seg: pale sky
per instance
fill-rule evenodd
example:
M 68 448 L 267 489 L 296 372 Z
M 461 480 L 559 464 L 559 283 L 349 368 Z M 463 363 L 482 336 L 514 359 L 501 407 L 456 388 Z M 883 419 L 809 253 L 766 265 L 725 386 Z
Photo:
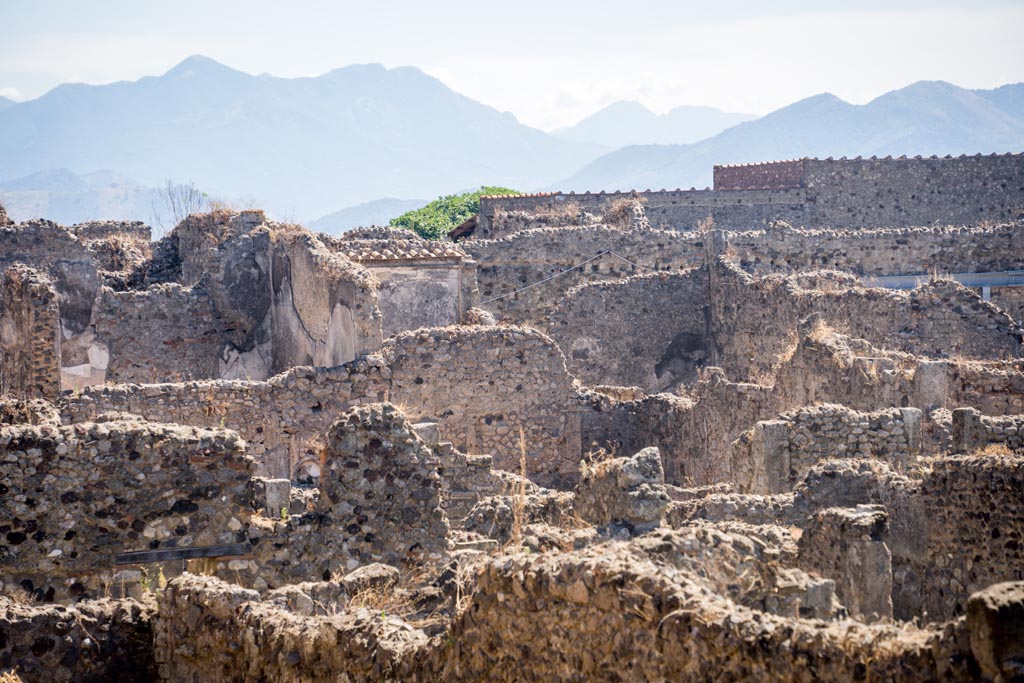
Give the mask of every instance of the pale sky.
M 763 114 L 804 97 L 827 91 L 856 104 L 918 80 L 944 80 L 973 89 L 1024 81 L 1024 0 L 861 0 L 855 3 L 824 0 L 709 0 L 697 3 L 682 0 L 496 3 L 434 0 L 430 1 L 168 0 L 0 0 L 0 94 L 19 100 L 33 99 L 61 82 L 105 83 L 160 74 L 191 54 L 200 53 L 242 71 L 288 77 L 316 75 L 348 64 L 378 62 L 389 67 L 415 65 L 459 92 L 545 130 L 572 123 L 618 99 L 636 99 L 658 113 L 683 104 L 708 105 L 731 111 Z

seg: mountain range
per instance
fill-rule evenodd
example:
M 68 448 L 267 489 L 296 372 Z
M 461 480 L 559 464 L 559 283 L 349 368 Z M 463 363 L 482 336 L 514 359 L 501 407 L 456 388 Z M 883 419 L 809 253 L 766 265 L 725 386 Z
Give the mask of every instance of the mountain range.
M 553 130 L 553 134 L 568 140 L 595 143 L 617 149 L 628 145 L 693 143 L 710 137 L 734 125 L 757 118 L 750 114 L 729 113 L 707 106 L 683 106 L 677 107 L 662 115 L 656 114 L 636 101 L 619 101 L 609 105 L 572 126 Z
M 604 151 L 599 145 L 562 139 L 519 123 L 516 118 L 458 94 L 412 66 L 389 69 L 377 64 L 348 66 L 317 77 L 287 79 L 266 75 L 252 76 L 200 56 L 190 57 L 161 76 L 104 85 L 64 84 L 39 98 L 0 109 L 0 181 L 61 167 L 80 175 L 110 168 L 148 187 L 168 180 L 192 179 L 199 188 L 226 198 L 253 198 L 279 214 L 308 218 L 384 196 L 405 197 L 435 196 L 459 188 L 485 184 L 531 187 L 561 178 Z
M 853 105 L 827 93 L 805 99 L 752 121 L 742 123 L 695 144 L 630 146 L 611 152 L 588 164 L 575 173 L 549 187 L 568 191 L 702 187 L 711 185 L 713 166 L 803 157 L 962 154 L 1024 151 L 1024 84 L 1007 85 L 993 90 L 967 90 L 942 81 L 923 81 L 883 95 L 863 105 Z
M 430 200 L 406 200 L 388 197 L 375 200 L 337 211 L 310 222 L 306 225 L 312 230 L 332 234 L 337 234 L 353 228 L 377 225 L 387 225 L 391 219 L 399 216 L 409 211 L 420 208 L 427 204 Z
M 63 84 L 37 99 L 21 103 L 0 99 L 0 199 L 16 221 L 41 216 L 67 223 L 108 217 L 152 221 L 158 185 L 189 182 L 222 202 L 264 207 L 278 218 L 307 222 L 316 229 L 334 233 L 362 223 L 381 223 L 425 202 L 411 197 L 434 197 L 489 183 L 522 189 L 601 190 L 710 186 L 713 165 L 813 156 L 966 154 L 1024 151 L 1024 83 L 987 90 L 967 90 L 945 82 L 919 82 L 856 106 L 827 93 L 810 97 L 756 119 L 702 107 L 679 107 L 660 117 L 635 102 L 616 102 L 573 126 L 549 133 L 522 124 L 514 117 L 460 95 L 416 68 L 357 64 L 305 79 L 245 74 L 201 56 L 194 55 L 162 75 L 106 85 Z M 680 144 L 621 144 L 691 140 Z

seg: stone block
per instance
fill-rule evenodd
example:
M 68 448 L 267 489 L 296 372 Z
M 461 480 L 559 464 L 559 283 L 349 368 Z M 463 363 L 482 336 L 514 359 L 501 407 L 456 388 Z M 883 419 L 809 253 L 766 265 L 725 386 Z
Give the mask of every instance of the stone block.
M 1024 680 L 1024 582 L 1019 581 L 995 584 L 972 595 L 967 604 L 967 620 L 971 650 L 986 679 L 1006 683 L 1018 683 Z
M 629 457 L 611 459 L 583 469 L 580 482 L 577 486 L 574 509 L 581 518 L 596 525 L 623 523 L 638 531 L 650 529 L 659 525 L 669 501 L 664 482 L 664 474 L 659 450 L 655 447 L 648 447 Z
M 287 479 L 267 479 L 264 481 L 265 491 L 265 515 L 270 518 L 275 518 L 281 515 L 282 509 L 290 509 L 290 504 L 291 482 Z

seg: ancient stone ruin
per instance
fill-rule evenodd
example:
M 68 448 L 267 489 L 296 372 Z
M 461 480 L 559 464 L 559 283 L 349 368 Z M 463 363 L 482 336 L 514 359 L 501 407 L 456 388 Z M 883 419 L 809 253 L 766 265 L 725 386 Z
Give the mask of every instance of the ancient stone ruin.
M 98 681 L 1024 681 L 1024 154 L 952 159 L 804 160 L 715 169 L 715 190 L 490 198 L 450 240 L 429 242 L 401 229 L 366 228 L 329 238 L 249 210 L 193 214 L 155 243 L 143 224 L 107 222 L 64 227 L 42 219 L 13 225 L 0 210 L 0 670 L 27 682 Z

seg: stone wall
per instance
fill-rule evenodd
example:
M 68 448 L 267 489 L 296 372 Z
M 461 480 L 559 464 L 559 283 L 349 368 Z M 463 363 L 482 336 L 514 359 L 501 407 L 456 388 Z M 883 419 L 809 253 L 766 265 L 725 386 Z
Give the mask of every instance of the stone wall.
M 351 409 L 335 422 L 328 434 L 323 473 L 321 477 L 318 510 L 330 520 L 330 526 L 345 533 L 323 535 L 319 551 L 339 564 L 345 556 L 358 558 L 359 565 L 380 562 L 396 566 L 421 564 L 427 560 L 436 565 L 448 552 L 448 520 L 441 508 L 441 479 L 438 473 L 439 457 L 414 434 L 411 425 L 392 404 L 371 404 Z
M 60 334 L 61 324 L 57 293 L 47 275 L 22 265 L 14 265 L 3 271 L 0 283 L 0 395 L 7 394 L 22 398 L 56 398 L 61 389 L 60 368 Z
M 235 433 L 133 421 L 117 421 L 63 426 L 0 426 L 0 458 L 4 463 L 0 479 L 0 591 L 10 595 L 30 593 L 38 600 L 66 600 L 118 589 L 119 580 L 133 581 L 126 575 L 120 578 L 114 564 L 115 554 L 129 551 L 233 543 L 248 521 L 247 485 L 255 464 L 244 453 L 244 444 Z
M 912 573 L 921 578 L 918 604 L 933 620 L 963 614 L 969 594 L 997 582 L 1024 579 L 1024 458 L 1009 455 L 938 459 L 920 486 L 918 495 L 922 501 L 921 517 L 926 523 L 913 532 L 927 539 L 924 553 L 907 554 Z M 898 509 L 898 504 L 891 503 L 888 507 Z
M 861 276 L 921 275 L 924 282 L 933 276 L 954 273 L 994 272 L 1024 269 L 1024 222 L 1018 220 L 990 225 L 941 225 L 930 227 L 823 229 L 797 229 L 781 223 L 769 225 L 763 230 L 725 233 L 728 255 L 744 270 L 751 273 L 790 272 L 801 270 L 835 269 Z
M 528 328 L 502 327 L 464 328 L 452 327 L 401 333 L 381 349 L 390 372 L 389 398 L 415 420 L 426 419 L 437 422 L 441 435 L 465 453 L 492 453 L 496 469 L 520 472 L 521 442 L 525 452 L 527 475 L 536 482 L 548 486 L 568 487 L 575 481 L 580 450 L 580 422 L 576 407 L 576 391 L 560 350 L 548 337 Z
M 611 384 L 641 387 L 646 390 L 657 391 L 695 380 L 698 367 L 717 364 L 706 271 L 698 269 L 682 274 L 646 274 L 633 277 L 624 282 L 594 283 L 570 290 L 561 306 L 552 313 L 549 324 L 552 336 L 564 351 L 572 373 L 586 384 Z
M 714 181 L 716 191 L 764 188 L 780 190 L 802 188 L 814 199 L 809 225 L 830 225 L 836 227 L 869 227 L 926 224 L 939 222 L 974 223 L 983 220 L 1006 220 L 1018 217 L 1024 205 L 1024 155 L 1020 154 L 937 158 L 905 158 L 807 159 L 736 166 L 715 166 Z
M 892 408 L 863 413 L 839 405 L 825 404 L 805 407 L 780 415 L 777 420 L 759 421 L 733 444 L 731 473 L 733 482 L 742 491 L 764 494 L 785 493 L 804 478 L 813 465 L 822 460 L 833 458 L 879 458 L 898 468 L 906 468 L 921 451 L 921 411 L 916 408 Z
M 403 333 L 385 342 L 380 352 L 335 368 L 298 367 L 265 381 L 209 381 L 145 386 L 125 385 L 90 389 L 64 399 L 62 410 L 69 422 L 85 421 L 107 411 L 129 411 L 153 420 L 209 427 L 224 426 L 238 431 L 246 439 L 263 475 L 291 478 L 305 461 L 316 462 L 323 435 L 340 413 L 356 404 L 391 400 L 415 421 L 437 421 L 441 436 L 464 452 L 493 454 L 496 468 L 519 472 L 521 427 L 525 444 L 528 473 L 540 483 L 572 485 L 580 452 L 580 423 L 575 390 L 560 350 L 550 339 L 532 329 L 508 327 L 449 327 Z
M 642 273 L 646 269 L 661 271 L 675 271 L 699 265 L 704 253 L 704 243 L 701 235 L 687 235 L 661 230 L 621 230 L 605 226 L 533 229 L 495 240 L 475 239 L 460 243 L 478 264 L 478 277 L 481 305 L 502 318 L 541 327 L 546 324 L 546 317 L 573 286 L 589 282 L 612 281 Z M 529 289 L 512 294 L 530 284 Z
M 984 220 L 1003 221 L 1019 218 L 1024 207 L 1024 154 L 1003 154 L 939 158 L 826 160 L 810 159 L 804 161 L 804 187 L 813 198 L 817 224 L 838 227 L 870 227 L 940 223 L 969 224 Z
M 882 461 L 834 460 L 819 463 L 796 490 L 796 501 L 788 522 L 804 526 L 808 515 L 827 507 L 883 504 L 889 517 L 888 546 L 892 552 L 894 617 L 904 620 L 922 616 L 926 621 L 937 621 L 963 614 L 970 594 L 996 582 L 1024 579 L 1021 542 L 1024 537 L 1024 459 L 1017 455 L 943 456 L 930 461 L 930 468 L 915 479 L 894 473 Z
M 744 230 L 758 227 L 774 220 L 782 220 L 795 225 L 810 225 L 807 219 L 807 198 L 804 190 L 748 190 L 724 192 L 691 189 L 636 192 L 559 193 L 481 198 L 476 236 L 482 239 L 492 239 L 509 235 L 511 231 L 522 226 L 520 221 L 505 227 L 501 221 L 502 214 L 524 211 L 536 214 L 560 214 L 571 204 L 574 214 L 580 211 L 601 216 L 620 203 L 640 201 L 650 226 L 662 230 L 694 230 L 709 219 L 720 229 Z M 565 224 L 572 225 L 576 220 L 568 220 Z
M 595 225 L 579 227 L 539 228 L 519 232 L 497 239 L 474 239 L 460 243 L 479 264 L 479 288 L 484 307 L 502 318 L 545 328 L 546 318 L 568 290 L 580 284 L 618 279 L 651 271 L 678 271 L 701 265 L 711 233 L 640 229 L 624 230 Z M 827 268 L 845 271 L 860 276 L 920 275 L 922 283 L 945 273 L 993 272 L 1024 269 L 1024 222 L 1019 221 L 984 227 L 945 226 L 880 229 L 795 229 L 783 224 L 771 224 L 764 229 L 721 233 L 724 246 L 721 251 L 745 271 L 761 275 Z M 993 288 L 991 299 L 1019 320 L 1019 306 L 1014 294 L 1021 288 Z
M 703 267 L 679 274 L 643 275 L 612 283 L 585 285 L 571 290 L 550 318 L 550 333 L 566 352 L 570 371 L 585 383 L 637 385 L 646 390 L 662 390 L 692 377 L 701 365 L 721 365 L 731 377 L 756 378 L 769 374 L 785 357 L 796 337 L 799 321 L 814 313 L 837 330 L 884 348 L 932 357 L 1013 358 L 1022 355 L 1021 330 L 1006 314 L 961 286 L 951 282 L 933 282 L 909 292 L 862 288 L 846 276 L 829 272 L 753 279 L 721 258 L 710 268 Z M 636 334 L 620 334 L 623 329 L 637 330 Z
M 163 677 L 173 680 L 227 681 L 244 669 L 250 678 L 286 683 L 338 678 L 354 681 L 479 681 L 660 680 L 705 681 L 710 672 L 731 678 L 776 681 L 800 680 L 812 665 L 815 680 L 851 682 L 858 680 L 915 681 L 931 679 L 957 681 L 975 680 L 968 634 L 962 620 L 939 628 L 906 631 L 894 626 L 868 626 L 851 622 L 838 626 L 753 612 L 712 594 L 684 573 L 663 571 L 651 561 L 634 558 L 617 546 L 601 554 L 562 553 L 498 558 L 482 567 L 468 608 L 442 636 L 432 639 L 402 620 L 361 609 L 330 617 L 299 617 L 260 599 L 258 595 L 205 577 L 187 577 L 173 581 L 163 595 L 155 628 L 156 657 Z
M 522 224 L 501 225 L 502 214 L 526 211 L 535 214 L 561 214 L 571 204 L 574 210 L 600 215 L 618 201 L 641 201 L 652 227 L 673 230 L 691 230 L 708 217 L 721 229 L 747 230 L 777 219 L 803 227 L 857 228 L 941 224 L 972 224 L 982 221 L 1002 221 L 1018 219 L 1024 206 L 1024 154 L 945 158 L 820 160 L 810 159 L 733 167 L 715 167 L 715 190 L 636 191 L 603 193 L 556 193 L 482 198 L 476 236 L 487 240 L 503 236 Z
M 816 513 L 802 532 L 799 541 L 799 561 L 801 568 L 835 580 L 837 595 L 851 616 L 867 621 L 893 617 L 892 591 L 893 585 L 891 552 L 885 542 L 888 535 L 888 516 L 882 506 L 862 506 L 857 508 L 829 508 Z
M 958 408 L 952 411 L 951 446 L 953 452 L 970 454 L 982 449 L 991 444 L 999 444 L 1011 450 L 1024 450 L 1024 414 L 994 416 L 982 415 L 980 411 L 974 408 Z
M 157 669 L 153 654 L 152 623 L 155 616 L 155 603 L 143 604 L 130 599 L 85 601 L 74 606 L 46 605 L 28 605 L 0 596 L 0 671 L 14 670 L 18 678 L 10 679 L 26 682 L 74 683 L 108 681 L 139 683 L 156 680 Z
M 217 314 L 203 283 L 185 288 L 178 284 L 154 285 L 144 290 L 118 291 L 103 287 L 94 309 L 90 343 L 83 363 L 64 367 L 65 376 L 80 375 L 86 380 L 81 386 L 117 382 L 149 383 L 203 379 L 218 376 L 220 355 L 223 344 L 223 322 Z

